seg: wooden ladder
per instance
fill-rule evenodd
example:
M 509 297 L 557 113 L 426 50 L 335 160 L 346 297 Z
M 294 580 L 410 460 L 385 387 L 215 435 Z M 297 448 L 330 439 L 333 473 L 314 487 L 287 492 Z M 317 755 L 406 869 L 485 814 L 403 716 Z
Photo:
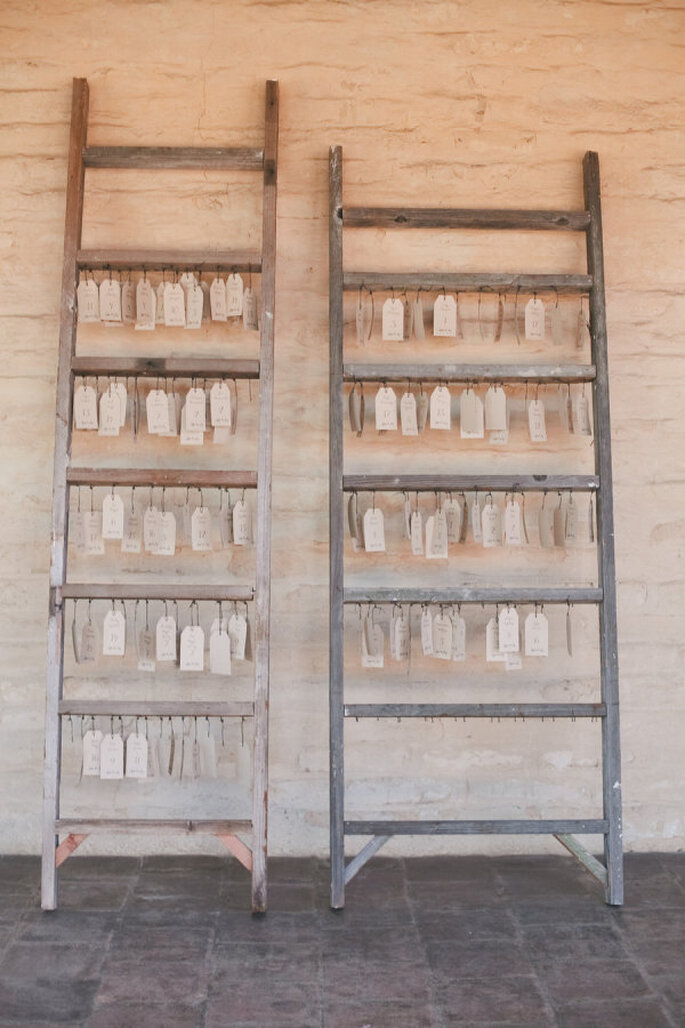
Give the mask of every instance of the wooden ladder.
M 251 872 L 253 911 L 265 911 L 267 899 L 268 702 L 270 678 L 271 535 L 271 496 L 278 126 L 278 82 L 267 81 L 263 148 L 87 146 L 89 91 L 86 79 L 73 80 L 58 358 L 49 613 L 43 822 L 42 907 L 53 910 L 57 904 L 57 868 L 90 833 L 197 833 L 215 835 Z M 62 717 L 99 715 L 117 716 L 246 717 L 253 719 L 252 816 L 249 820 L 64 819 L 60 817 Z M 252 702 L 148 702 L 67 700 L 63 696 L 65 600 L 110 599 L 218 600 L 254 601 L 254 686 Z M 69 488 L 81 485 L 179 486 L 257 488 L 256 568 L 254 585 L 91 585 L 67 581 Z M 76 375 L 115 375 L 252 379 L 259 381 L 258 454 L 257 471 L 182 471 L 155 469 L 71 468 L 71 444 L 74 385 Z M 76 293 L 80 269 L 256 271 L 262 274 L 259 359 L 76 356 L 77 324 Z M 166 250 L 88 251 L 81 249 L 85 172 L 86 168 L 153 169 L 213 169 L 262 173 L 262 251 L 188 251 Z M 249 847 L 237 833 L 250 835 Z
M 332 147 L 329 166 L 330 500 L 330 809 L 331 907 L 344 907 L 346 885 L 360 869 L 393 835 L 553 834 L 604 887 L 608 904 L 623 903 L 623 886 L 617 637 L 610 421 L 599 164 L 597 153 L 587 152 L 583 160 L 584 209 L 571 211 L 361 207 L 343 205 L 343 148 Z M 498 820 L 349 820 L 345 818 L 344 719 L 373 718 L 602 718 L 603 817 L 590 819 Z M 582 603 L 599 606 L 601 703 L 562 703 L 346 704 L 344 689 L 344 608 L 350 604 Z M 598 529 L 598 586 L 589 588 L 504 588 L 457 586 L 447 589 L 345 588 L 344 571 L 345 493 L 356 491 L 460 491 L 477 489 L 481 491 L 569 490 L 596 493 Z M 343 436 L 345 383 L 448 382 L 590 382 L 594 398 L 595 475 L 345 475 Z M 344 359 L 343 294 L 363 289 L 402 292 L 408 289 L 509 293 L 544 291 L 589 295 L 592 365 L 346 363 Z M 345 230 L 371 227 L 385 229 L 465 229 L 569 231 L 586 233 L 587 275 L 535 275 L 437 272 L 398 273 L 345 269 L 343 261 L 343 235 Z M 575 839 L 577 834 L 604 836 L 604 864 Z M 345 865 L 345 836 L 372 836 L 359 853 Z

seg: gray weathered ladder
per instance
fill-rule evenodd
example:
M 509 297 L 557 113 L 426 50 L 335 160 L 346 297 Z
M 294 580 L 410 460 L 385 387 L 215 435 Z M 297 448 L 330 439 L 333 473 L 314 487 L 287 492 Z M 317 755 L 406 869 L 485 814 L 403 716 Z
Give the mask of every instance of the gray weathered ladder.
M 74 78 L 68 168 L 57 387 L 48 643 L 42 878 L 42 907 L 53 910 L 57 904 L 57 867 L 93 832 L 201 833 L 216 836 L 252 873 L 252 910 L 266 910 L 268 703 L 270 668 L 271 534 L 271 487 L 278 124 L 278 82 L 266 82 L 264 146 L 257 148 L 87 146 L 89 92 L 87 80 Z M 248 717 L 253 719 L 252 819 L 246 820 L 61 819 L 61 719 L 69 715 L 115 716 Z M 225 600 L 255 601 L 254 700 L 245 703 L 147 702 L 69 700 L 63 697 L 65 599 L 106 599 Z M 257 488 L 256 572 L 254 586 L 186 585 L 175 583 L 161 586 L 87 585 L 67 581 L 67 557 L 69 494 L 72 485 L 125 485 Z M 258 471 L 175 471 L 167 469 L 71 468 L 71 433 L 75 375 L 235 378 L 259 380 Z M 76 291 L 80 268 L 261 271 L 260 359 L 109 357 L 76 356 Z M 232 169 L 262 173 L 262 252 L 230 251 L 86 251 L 81 249 L 85 168 L 160 169 Z M 249 847 L 237 833 L 250 835 Z
M 588 152 L 583 160 L 584 211 L 353 207 L 343 205 L 343 148 L 334 146 L 330 151 L 329 244 L 330 297 L 330 789 L 331 906 L 343 907 L 346 884 L 393 835 L 553 834 L 604 886 L 607 903 L 622 904 L 623 894 L 617 638 L 609 398 L 599 166 L 597 153 Z M 487 717 L 508 718 L 601 717 L 602 724 L 603 818 L 581 820 L 345 820 L 344 722 L 349 717 Z M 477 704 L 346 704 L 344 690 L 344 607 L 349 603 L 570 603 L 596 604 L 599 609 L 601 703 Z M 598 586 L 594 588 L 520 588 L 380 589 L 344 588 L 344 558 L 345 492 L 357 490 L 466 490 L 475 488 L 486 491 L 540 489 L 596 491 L 598 527 Z M 443 382 L 447 381 L 592 382 L 594 397 L 595 476 L 546 476 L 543 486 L 539 476 L 474 475 L 345 475 L 343 452 L 343 396 L 344 382 Z M 348 364 L 343 359 L 343 299 L 345 291 L 422 289 L 435 290 L 444 287 L 454 291 L 548 291 L 589 295 L 592 365 Z M 357 227 L 583 231 L 587 239 L 587 275 L 528 275 L 427 272 L 405 274 L 346 270 L 343 261 L 343 230 Z M 574 836 L 600 833 L 604 838 L 604 863 L 598 861 Z M 345 836 L 372 836 L 357 855 L 345 865 Z

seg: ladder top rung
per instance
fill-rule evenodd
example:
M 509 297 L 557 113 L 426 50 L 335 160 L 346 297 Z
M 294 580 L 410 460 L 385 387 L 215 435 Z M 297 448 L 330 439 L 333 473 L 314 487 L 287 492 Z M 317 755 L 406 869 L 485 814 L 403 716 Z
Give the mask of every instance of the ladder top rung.
M 87 146 L 83 151 L 83 162 L 86 167 L 95 168 L 161 169 L 186 169 L 190 168 L 211 169 L 261 170 L 263 166 L 263 152 L 262 148 L 244 147 L 99 146 Z
M 240 379 L 258 379 L 260 372 L 260 360 L 221 358 L 172 358 L 84 356 L 72 358 L 72 370 L 76 375 L 87 376 L 127 376 L 182 378 L 203 377 L 207 378 L 220 377 Z
M 381 291 L 416 289 L 434 292 L 444 289 L 461 292 L 477 292 L 483 290 L 506 293 L 515 293 L 519 291 L 526 293 L 547 292 L 562 294 L 588 293 L 592 286 L 592 276 L 585 274 L 537 274 L 427 271 L 421 272 L 369 271 L 350 270 L 343 273 L 343 290 L 354 291 L 364 288 Z
M 344 227 L 451 228 L 537 230 L 563 230 L 578 231 L 585 230 L 590 222 L 590 213 L 584 210 L 478 209 L 456 208 L 400 207 L 366 207 L 345 205 L 342 209 L 342 219 Z
M 71 485 L 96 486 L 100 485 L 181 487 L 192 488 L 255 488 L 257 484 L 257 471 L 206 470 L 202 469 L 130 468 L 106 468 L 72 467 L 67 469 L 66 480 Z
M 343 364 L 343 377 L 345 381 L 390 381 L 394 382 L 411 381 L 419 382 L 452 381 L 463 383 L 483 381 L 506 382 L 542 382 L 560 383 L 593 381 L 596 376 L 595 365 L 571 364 L 565 365 L 485 363 L 481 364 L 439 363 L 406 364 L 400 363 L 354 363 Z
M 159 584 L 85 583 L 67 583 L 60 587 L 62 597 L 66 599 L 145 600 L 179 600 L 184 601 L 201 600 L 250 602 L 254 597 L 254 590 L 251 586 L 239 585 L 177 583 Z
M 506 604 L 546 604 L 599 604 L 603 597 L 602 589 L 597 587 L 496 587 L 468 586 L 464 585 L 445 588 L 432 588 L 410 587 L 400 588 L 382 587 L 372 588 L 348 587 L 343 590 L 343 602 L 347 604 L 373 603 L 380 604 L 440 604 L 465 603 Z
M 518 704 L 496 703 L 415 703 L 390 703 L 382 704 L 367 703 L 363 704 L 345 704 L 343 716 L 351 718 L 377 718 L 381 717 L 394 718 L 400 717 L 411 718 L 535 718 L 593 718 L 606 716 L 606 705 L 602 703 L 522 703 Z
M 510 492 L 537 491 L 593 491 L 599 488 L 599 477 L 594 475 L 546 475 L 542 474 L 526 475 L 458 474 L 418 474 L 396 475 L 360 473 L 343 475 L 343 490 L 348 491 L 402 491 L 417 492 L 449 491 Z
M 135 249 L 80 249 L 77 255 L 77 264 L 79 268 L 94 270 L 179 270 L 234 271 L 260 273 L 262 260 L 260 251 L 242 250 L 226 251 L 165 249 L 161 250 Z
M 84 698 L 60 700 L 57 712 L 62 716 L 92 716 L 175 717 L 251 717 L 254 713 L 254 703 L 237 701 L 227 702 L 183 701 L 167 700 L 163 701 L 129 700 L 96 700 Z

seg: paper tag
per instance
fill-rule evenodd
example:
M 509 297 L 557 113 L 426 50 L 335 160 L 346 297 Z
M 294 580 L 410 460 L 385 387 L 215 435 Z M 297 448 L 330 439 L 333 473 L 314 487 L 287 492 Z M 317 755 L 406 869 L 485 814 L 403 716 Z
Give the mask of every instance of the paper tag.
M 402 612 L 393 617 L 391 624 L 391 655 L 394 660 L 402 662 L 408 660 L 410 655 L 410 626 L 408 617 Z
M 175 619 L 170 615 L 163 615 L 157 622 L 155 632 L 156 654 L 156 660 L 159 662 L 176 661 L 177 657 L 177 627 Z
M 398 298 L 387 298 L 383 304 L 382 313 L 382 339 L 385 341 L 402 341 L 404 338 L 403 332 L 404 328 L 404 306 L 402 300 Z
M 79 553 L 85 553 L 85 538 L 84 517 L 83 512 L 76 510 L 69 513 L 69 541 Z
M 143 542 L 145 551 L 151 553 L 156 553 L 159 545 L 159 537 L 160 521 L 161 511 L 155 506 L 149 505 L 144 512 L 143 521 Z
M 384 520 L 383 513 L 380 508 L 368 508 L 365 513 L 363 520 L 364 540 L 364 544 L 366 552 L 385 552 Z
M 388 431 L 397 430 L 397 404 L 396 395 L 393 389 L 387 386 L 381 386 L 376 393 L 375 404 L 375 417 L 376 429 L 379 431 Z
M 504 662 L 507 656 L 501 652 L 499 648 L 499 637 L 498 620 L 494 617 L 489 619 L 486 628 L 486 662 Z
M 501 653 L 518 653 L 520 648 L 519 637 L 519 617 L 516 609 L 512 607 L 505 607 L 499 612 L 498 621 L 498 648 Z
M 211 533 L 211 513 L 209 507 L 203 506 L 194 508 L 191 520 L 191 546 L 193 551 L 210 551 L 212 548 Z
M 135 510 L 129 510 L 125 513 L 124 532 L 121 547 L 121 553 L 140 553 L 142 549 L 142 522 L 139 512 Z
M 505 658 L 505 671 L 513 671 L 522 670 L 523 663 L 520 651 L 517 653 L 506 653 Z
M 233 541 L 233 510 L 231 506 L 229 494 L 227 492 L 226 500 L 226 504 L 221 506 L 218 515 L 219 530 L 221 546 L 225 549 L 229 547 Z
M 554 545 L 560 547 L 564 547 L 566 530 L 565 526 L 566 518 L 566 514 L 560 500 L 558 507 L 555 508 L 553 516 L 553 525 Z
M 119 402 L 119 413 L 120 417 L 119 424 L 120 428 L 125 426 L 127 413 L 128 397 L 126 386 L 120 382 L 115 382 L 110 384 L 108 392 L 117 397 Z
M 403 393 L 400 403 L 400 409 L 401 429 L 402 435 L 409 436 L 417 436 L 418 432 L 417 409 L 416 400 L 413 394 L 407 391 Z
M 548 620 L 545 614 L 541 611 L 536 613 L 531 613 L 526 617 L 525 624 L 525 656 L 548 656 Z
M 233 510 L 233 540 L 236 545 L 249 545 L 252 537 L 251 530 L 251 522 L 250 509 L 247 501 L 241 498 L 235 504 Z
M 474 542 L 481 543 L 483 538 L 482 531 L 482 520 L 480 502 L 476 494 L 469 510 L 469 517 L 471 525 L 472 534 Z
M 143 779 L 147 777 L 148 761 L 148 743 L 144 734 L 133 732 L 128 737 L 126 743 L 126 778 Z
M 481 518 L 482 530 L 482 543 L 484 548 L 494 547 L 500 545 L 502 540 L 501 535 L 501 514 L 498 506 L 492 502 L 489 502 L 484 505 Z
M 417 509 L 412 512 L 410 520 L 410 536 L 412 555 L 423 555 L 423 517 L 421 511 Z
M 156 554 L 164 556 L 174 556 L 176 551 L 176 520 L 174 514 L 170 511 L 166 511 L 159 514 L 157 538 Z
M 156 650 L 155 637 L 152 631 L 147 626 L 142 629 L 138 635 L 137 644 L 137 670 L 143 672 L 152 673 L 156 671 L 155 657 Z
M 462 438 L 484 438 L 484 409 L 482 400 L 472 388 L 468 388 L 462 391 L 460 399 L 460 429 Z
M 440 509 L 429 519 L 426 525 L 426 556 L 430 559 L 448 559 L 448 553 L 447 519 L 444 510 Z
M 432 638 L 433 656 L 438 659 L 447 660 L 451 660 L 452 654 L 452 620 L 447 614 L 439 613 L 433 618 Z
M 464 618 L 458 615 L 453 618 L 452 637 L 452 661 L 459 662 L 466 660 L 466 623 Z
M 129 279 L 125 282 L 121 284 L 121 305 L 122 321 L 126 324 L 134 324 L 136 320 L 136 288 L 133 282 Z
M 98 415 L 97 394 L 95 388 L 85 384 L 77 387 L 74 393 L 73 407 L 74 411 L 74 427 L 78 430 L 98 430 Z
M 204 293 L 195 280 L 192 285 L 188 290 L 186 294 L 186 306 L 185 325 L 186 329 L 191 329 L 196 330 L 201 328 L 203 315 L 204 299 Z
M 560 346 L 563 342 L 563 329 L 562 310 L 557 302 L 550 312 L 550 326 L 553 345 Z
M 230 637 L 227 631 L 217 631 L 210 634 L 210 644 L 209 648 L 210 664 L 210 672 L 214 674 L 227 675 L 231 675 L 231 642 Z
M 223 322 L 227 321 L 227 309 L 226 286 L 224 280 L 217 276 L 213 280 L 210 287 L 210 300 L 211 320 Z
M 525 339 L 531 341 L 544 340 L 545 336 L 545 307 L 543 301 L 533 296 L 527 303 L 525 309 Z
M 433 655 L 433 619 L 429 608 L 423 608 L 421 615 L 421 638 L 422 652 L 424 656 L 429 656 Z
M 225 381 L 214 382 L 210 390 L 210 419 L 213 427 L 231 427 L 232 421 L 232 402 L 231 391 Z
M 198 625 L 187 625 L 181 633 L 180 646 L 180 671 L 204 671 L 204 649 L 205 639 L 203 629 Z
M 124 615 L 120 610 L 109 610 L 105 616 L 103 625 L 102 648 L 102 652 L 104 656 L 124 656 L 126 643 L 126 623 Z
M 105 549 L 102 533 L 102 515 L 100 511 L 87 511 L 82 514 L 83 522 L 85 551 L 89 555 L 104 555 Z
M 228 276 L 226 283 L 226 292 L 227 314 L 230 317 L 238 317 L 242 316 L 243 306 L 243 281 L 241 276 L 237 273 L 233 273 Z
M 538 522 L 540 545 L 545 548 L 550 548 L 555 545 L 554 534 L 554 509 L 543 504 L 539 511 L 538 518 Z
M 98 433 L 102 436 L 119 436 L 121 425 L 121 406 L 118 393 L 113 391 L 111 385 L 102 395 L 100 399 L 99 410 L 99 422 Z
M 404 315 L 403 320 L 403 339 L 407 340 L 411 339 L 412 333 L 412 321 L 413 315 L 412 306 L 409 300 L 405 295 L 403 306 Z
M 88 663 L 95 662 L 97 658 L 98 638 L 97 630 L 95 624 L 89 619 L 83 626 L 81 633 L 81 638 L 79 652 L 79 663 Z
M 202 429 L 190 429 L 187 424 L 186 419 L 186 408 L 184 404 L 181 414 L 181 424 L 180 437 L 179 441 L 181 445 L 198 445 L 200 446 L 204 444 L 204 433 Z
M 100 779 L 109 780 L 124 779 L 124 744 L 121 735 L 109 733 L 102 738 L 100 750 Z
M 258 331 L 259 326 L 258 321 L 258 311 L 257 298 L 252 289 L 248 286 L 244 291 L 243 296 L 243 329 L 250 331 Z
M 91 323 L 100 321 L 99 308 L 99 293 L 97 284 L 94 279 L 87 279 L 83 278 L 79 283 L 77 289 L 77 297 L 78 323 Z
M 504 389 L 500 386 L 490 386 L 486 393 L 484 407 L 484 414 L 485 430 L 490 431 L 507 431 L 507 410 L 506 395 Z
M 100 777 L 100 749 L 103 737 L 102 731 L 97 730 L 89 730 L 84 733 L 82 744 L 82 773 L 84 777 Z
M 439 294 L 435 301 L 433 311 L 433 334 L 437 337 L 457 337 L 457 306 L 456 299 L 453 295 Z
M 446 518 L 447 538 L 448 543 L 457 543 L 460 541 L 462 522 L 462 504 L 457 500 L 450 498 L 443 502 L 443 510 Z
M 578 398 L 575 410 L 575 418 L 574 427 L 576 432 L 581 435 L 592 436 L 592 430 L 588 400 L 583 392 Z
M 118 494 L 110 493 L 103 498 L 102 517 L 102 537 L 105 539 L 122 539 L 124 532 L 124 506 L 123 499 Z
M 543 442 L 547 441 L 546 425 L 545 420 L 545 407 L 543 401 L 538 399 L 530 402 L 528 410 L 528 417 L 530 438 L 532 442 Z
M 417 420 L 419 432 L 423 432 L 427 424 L 429 408 L 429 399 L 427 394 L 420 388 L 417 400 Z
M 430 429 L 451 430 L 451 397 L 448 388 L 442 385 L 437 385 L 432 393 L 430 400 Z
M 523 531 L 521 507 L 518 501 L 514 499 L 509 499 L 506 504 L 504 515 L 504 537 L 507 545 L 514 546 L 519 546 L 523 544 Z
M 148 394 L 146 400 L 146 406 L 147 426 L 149 434 L 164 434 L 168 432 L 170 427 L 169 418 L 169 405 L 166 392 L 160 389 L 153 389 Z
M 573 496 L 570 495 L 568 504 L 566 510 L 566 514 L 564 530 L 564 542 L 567 543 L 576 541 L 578 537 L 578 509 L 573 500 Z
M 425 339 L 425 329 L 423 303 L 420 295 L 418 295 L 412 305 L 412 325 L 414 337 L 417 341 L 421 341 Z
M 166 282 L 163 280 L 157 286 L 155 294 L 155 325 L 161 325 L 165 324 L 165 310 L 164 312 Z
M 349 414 L 351 430 L 359 436 L 362 435 L 364 419 L 364 399 L 361 385 L 358 389 L 354 384 L 349 396 Z
M 136 315 L 135 330 L 153 330 L 156 322 L 156 298 L 154 290 L 151 284 L 146 278 L 141 278 L 136 285 Z
M 121 323 L 122 319 L 121 289 L 120 282 L 114 279 L 106 278 L 100 283 L 99 292 L 99 297 L 100 319 L 104 322 L 117 323 Z
M 206 431 L 206 398 L 204 390 L 198 387 L 193 387 L 187 393 L 184 407 L 185 421 L 185 426 L 188 431 Z
M 246 657 L 246 648 L 248 631 L 248 627 L 246 619 L 242 614 L 234 613 L 229 620 L 228 627 L 228 632 L 231 643 L 231 656 L 233 660 L 244 660 Z
M 366 668 L 384 668 L 385 639 L 382 626 L 373 622 L 372 616 L 367 616 L 364 620 L 364 625 L 362 635 L 362 666 Z

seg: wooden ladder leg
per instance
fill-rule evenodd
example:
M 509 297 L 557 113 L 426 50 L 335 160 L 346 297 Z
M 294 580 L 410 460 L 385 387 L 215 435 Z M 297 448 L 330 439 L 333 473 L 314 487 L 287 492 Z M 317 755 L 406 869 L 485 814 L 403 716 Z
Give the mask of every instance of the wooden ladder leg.
M 74 79 L 73 83 L 61 299 L 53 483 L 53 496 L 45 726 L 45 748 L 42 847 L 42 908 L 48 910 L 56 908 L 57 892 L 55 849 L 57 843 L 55 825 L 58 817 L 61 763 L 61 729 L 58 706 L 62 693 L 64 636 L 64 615 L 61 587 L 65 583 L 69 492 L 66 480 L 66 471 L 71 445 L 72 393 L 71 363 L 76 339 L 76 308 L 77 254 L 81 240 L 84 187 L 84 167 L 82 154 L 86 144 L 88 109 L 88 85 L 86 79 Z

